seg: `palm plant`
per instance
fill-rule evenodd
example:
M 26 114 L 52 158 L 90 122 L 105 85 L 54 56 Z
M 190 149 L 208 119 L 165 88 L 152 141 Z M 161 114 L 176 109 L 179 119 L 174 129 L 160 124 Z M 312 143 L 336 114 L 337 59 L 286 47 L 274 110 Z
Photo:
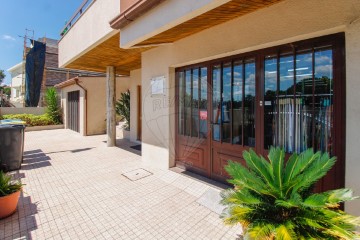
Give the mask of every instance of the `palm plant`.
M 121 94 L 120 99 L 117 100 L 115 108 L 116 113 L 125 119 L 125 127 L 123 127 L 127 130 L 130 130 L 130 92 L 129 90 Z
M 5 172 L 0 171 L 0 197 L 3 197 L 9 195 L 18 191 L 21 190 L 21 189 L 23 185 L 20 181 L 13 181 L 11 180 L 11 176 L 4 173 Z
M 239 223 L 243 226 L 245 239 L 353 239 L 360 235 L 354 232 L 356 226 L 360 226 L 360 218 L 352 216 L 339 209 L 339 204 L 346 201 L 355 199 L 350 189 L 339 189 L 313 194 L 312 190 L 315 183 L 327 173 L 335 163 L 335 157 L 330 158 L 328 154 L 319 152 L 314 153 L 311 148 L 298 155 L 294 153 L 285 164 L 285 152 L 279 148 L 271 148 L 268 157 L 269 161 L 258 155 L 252 150 L 244 151 L 243 156 L 246 163 L 246 167 L 238 163 L 230 161 L 225 168 L 232 179 L 228 180 L 235 188 L 222 191 L 222 204 L 226 205 L 222 215 L 224 222 L 231 225 Z

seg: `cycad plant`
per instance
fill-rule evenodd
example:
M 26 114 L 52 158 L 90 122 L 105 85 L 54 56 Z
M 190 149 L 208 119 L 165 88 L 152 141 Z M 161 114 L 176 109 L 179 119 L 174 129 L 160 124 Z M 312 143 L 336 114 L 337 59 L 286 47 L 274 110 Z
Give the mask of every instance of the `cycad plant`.
M 0 171 L 0 197 L 3 197 L 9 195 L 18 191 L 21 190 L 21 189 L 23 185 L 20 181 L 12 181 L 11 176 L 4 173 L 5 172 Z
M 356 239 L 359 235 L 354 231 L 356 226 L 360 226 L 360 219 L 350 215 L 339 209 L 339 204 L 346 201 L 355 199 L 350 189 L 339 189 L 313 194 L 312 190 L 315 183 L 327 173 L 335 163 L 335 157 L 330 158 L 328 154 L 319 152 L 314 153 L 311 148 L 298 155 L 294 153 L 285 164 L 285 152 L 279 148 L 271 148 L 267 160 L 257 154 L 252 150 L 244 151 L 243 156 L 247 166 L 231 161 L 225 168 L 232 179 L 228 180 L 235 188 L 222 191 L 222 204 L 226 205 L 222 217 L 225 223 L 231 225 L 239 223 L 243 226 L 244 234 L 244 239 L 349 239 Z

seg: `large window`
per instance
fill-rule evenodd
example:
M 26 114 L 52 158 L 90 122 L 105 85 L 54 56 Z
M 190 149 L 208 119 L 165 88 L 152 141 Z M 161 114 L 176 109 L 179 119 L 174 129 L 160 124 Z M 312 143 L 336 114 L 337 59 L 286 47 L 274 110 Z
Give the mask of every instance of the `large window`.
M 212 113 L 213 117 L 212 121 L 213 131 L 213 140 L 228 143 L 249 146 L 255 146 L 255 63 L 254 59 L 243 59 L 214 65 L 212 73 Z
M 206 138 L 208 133 L 207 120 L 207 67 L 202 67 L 200 68 L 194 68 L 181 71 L 177 73 L 178 79 L 179 108 L 178 121 L 179 121 L 178 128 L 178 134 L 186 136 L 200 138 Z
M 333 53 L 331 48 L 313 48 L 294 54 L 286 54 L 266 57 L 264 63 L 264 145 L 267 150 L 272 145 L 283 147 L 288 152 L 300 152 L 308 148 L 312 148 L 326 152 L 332 153 L 333 149 L 333 138 L 332 134 L 333 122 L 333 88 L 334 84 L 333 79 Z

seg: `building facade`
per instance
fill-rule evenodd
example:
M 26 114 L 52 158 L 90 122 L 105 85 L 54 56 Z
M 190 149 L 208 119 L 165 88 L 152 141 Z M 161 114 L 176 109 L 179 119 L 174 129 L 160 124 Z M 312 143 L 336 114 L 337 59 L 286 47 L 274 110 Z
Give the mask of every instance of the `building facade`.
M 316 187 L 320 190 L 347 187 L 354 189 L 356 195 L 360 194 L 359 180 L 360 163 L 357 158 L 357 143 L 360 139 L 360 128 L 356 125 L 360 115 L 358 93 L 360 89 L 359 77 L 360 47 L 360 2 L 356 0 L 313 0 L 253 1 L 172 0 L 164 1 L 146 0 L 140 1 L 113 1 L 107 15 L 103 15 L 91 29 L 85 24 L 102 11 L 106 11 L 102 1 L 94 1 L 60 41 L 60 66 L 73 68 L 105 70 L 110 66 L 120 73 L 129 75 L 130 85 L 141 78 L 141 111 L 135 111 L 134 115 L 141 115 L 142 139 L 142 158 L 145 163 L 156 167 L 167 168 L 178 165 L 219 181 L 226 179 L 224 167 L 229 159 L 243 162 L 241 151 L 251 148 L 266 156 L 270 146 L 282 146 L 288 154 L 310 148 L 326 152 L 338 157 L 336 165 Z M 360 203 L 355 201 L 346 205 L 345 210 L 359 216 Z M 79 34 L 85 32 L 90 35 L 96 28 L 98 35 L 82 40 Z

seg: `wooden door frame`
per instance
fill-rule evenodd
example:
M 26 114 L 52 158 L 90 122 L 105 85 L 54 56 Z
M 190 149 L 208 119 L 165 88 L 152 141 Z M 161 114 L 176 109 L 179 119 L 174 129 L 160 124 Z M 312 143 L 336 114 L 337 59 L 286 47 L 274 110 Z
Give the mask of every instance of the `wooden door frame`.
M 142 96 L 141 85 L 137 85 L 137 140 L 141 141 L 142 137 Z
M 334 176 L 337 179 L 336 184 L 333 188 L 340 188 L 345 186 L 345 140 L 346 106 L 345 89 L 346 85 L 345 66 L 345 34 L 342 32 L 339 33 L 308 39 L 276 46 L 231 56 L 186 66 L 175 69 L 175 73 L 197 67 L 208 67 L 208 106 L 211 114 L 208 117 L 208 133 L 210 138 L 209 149 L 212 149 L 212 127 L 210 124 L 210 119 L 212 115 L 212 92 L 210 91 L 212 87 L 212 67 L 214 64 L 241 58 L 245 58 L 249 56 L 255 56 L 256 72 L 256 97 L 255 114 L 256 112 L 255 131 L 255 145 L 254 149 L 259 153 L 263 154 L 267 152 L 264 148 L 264 101 L 261 107 L 259 101 L 263 101 L 264 93 L 263 87 L 264 79 L 264 62 L 265 56 L 282 52 L 287 52 L 292 53 L 306 49 L 327 46 L 332 46 L 333 52 L 333 78 L 337 81 L 334 81 L 334 126 L 333 130 L 334 136 L 334 153 L 338 158 L 336 165 Z M 175 152 L 178 151 L 178 115 L 179 111 L 178 104 L 179 97 L 178 92 L 178 80 L 176 76 L 176 101 L 175 123 L 176 137 Z M 213 157 L 211 152 L 210 157 L 210 172 L 212 168 L 212 161 Z M 206 175 L 211 176 L 211 172 Z

